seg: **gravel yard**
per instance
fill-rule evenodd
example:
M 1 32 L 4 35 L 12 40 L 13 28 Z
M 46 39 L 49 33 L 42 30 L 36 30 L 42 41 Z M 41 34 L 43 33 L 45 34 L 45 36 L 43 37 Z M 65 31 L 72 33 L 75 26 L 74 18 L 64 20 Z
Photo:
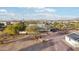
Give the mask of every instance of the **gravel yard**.
M 57 33 L 53 33 L 51 32 L 49 33 L 48 34 L 48 35 L 44 37 L 40 38 L 43 39 L 50 39 L 48 41 L 42 42 L 39 40 L 34 40 L 29 37 L 31 36 L 26 36 L 26 37 L 20 40 L 7 44 L 0 45 L 0 50 L 3 51 L 71 51 L 75 50 L 76 51 L 77 50 L 78 52 L 79 49 L 74 49 L 68 45 L 64 43 L 66 42 L 63 42 L 64 38 L 65 35 L 61 35 Z M 30 39 L 29 40 L 29 38 L 30 38 Z

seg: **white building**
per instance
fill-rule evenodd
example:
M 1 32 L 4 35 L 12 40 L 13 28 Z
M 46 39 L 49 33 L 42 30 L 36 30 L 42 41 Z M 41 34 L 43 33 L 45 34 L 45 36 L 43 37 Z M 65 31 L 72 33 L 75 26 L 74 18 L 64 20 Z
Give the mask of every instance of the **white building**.
M 10 21 L 10 24 L 15 24 L 20 23 L 20 21 Z
M 47 26 L 44 24 L 29 24 L 29 26 L 35 26 L 35 25 L 39 27 L 43 27 L 43 28 Z
M 46 25 L 44 24 L 29 24 L 29 26 L 38 26 L 39 28 L 40 33 L 41 32 L 48 31 L 48 29 Z
M 19 34 L 27 34 L 27 32 L 25 31 L 19 31 Z
M 65 40 L 74 47 L 79 47 L 79 33 L 72 33 L 70 34 L 69 34 L 65 36 Z
M 7 22 L 0 22 L 0 23 L 4 24 L 5 27 L 7 24 Z

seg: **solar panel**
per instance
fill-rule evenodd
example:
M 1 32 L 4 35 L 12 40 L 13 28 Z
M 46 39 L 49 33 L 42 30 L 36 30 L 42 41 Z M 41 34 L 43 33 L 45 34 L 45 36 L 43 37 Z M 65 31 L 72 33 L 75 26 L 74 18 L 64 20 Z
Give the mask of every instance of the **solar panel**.
M 71 33 L 73 34 L 69 34 L 68 37 L 72 38 L 74 40 L 79 41 L 79 34 L 77 33 Z

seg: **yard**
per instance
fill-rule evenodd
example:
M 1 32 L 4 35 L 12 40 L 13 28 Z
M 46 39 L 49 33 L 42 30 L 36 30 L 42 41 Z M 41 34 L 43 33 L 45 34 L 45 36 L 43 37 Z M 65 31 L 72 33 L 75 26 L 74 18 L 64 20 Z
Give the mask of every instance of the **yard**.
M 48 41 L 42 42 L 39 40 L 33 40 L 30 35 L 20 36 L 18 36 L 20 39 L 10 43 L 5 44 L 1 44 L 0 46 L 0 50 L 3 51 L 19 51 L 17 50 L 22 51 L 70 51 L 77 50 L 79 49 L 74 49 L 68 45 L 64 42 L 63 42 L 65 34 L 60 34 L 57 32 L 51 32 L 47 33 L 47 35 L 43 37 L 40 38 L 43 39 L 50 39 Z

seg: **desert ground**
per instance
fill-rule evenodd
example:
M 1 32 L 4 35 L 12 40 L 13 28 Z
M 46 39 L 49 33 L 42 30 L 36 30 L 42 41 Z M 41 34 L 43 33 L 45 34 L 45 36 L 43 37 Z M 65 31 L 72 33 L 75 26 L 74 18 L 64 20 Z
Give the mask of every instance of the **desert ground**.
M 41 38 L 42 39 L 50 39 L 48 41 L 42 42 L 40 40 L 36 40 L 30 39 L 32 38 L 28 35 L 24 36 L 25 37 L 21 39 L 13 42 L 1 45 L 0 46 L 0 51 L 78 51 L 79 49 L 78 48 L 74 48 L 63 39 L 65 39 L 65 35 L 67 34 L 59 34 L 58 32 L 52 33 L 54 32 L 49 32 L 46 36 Z

